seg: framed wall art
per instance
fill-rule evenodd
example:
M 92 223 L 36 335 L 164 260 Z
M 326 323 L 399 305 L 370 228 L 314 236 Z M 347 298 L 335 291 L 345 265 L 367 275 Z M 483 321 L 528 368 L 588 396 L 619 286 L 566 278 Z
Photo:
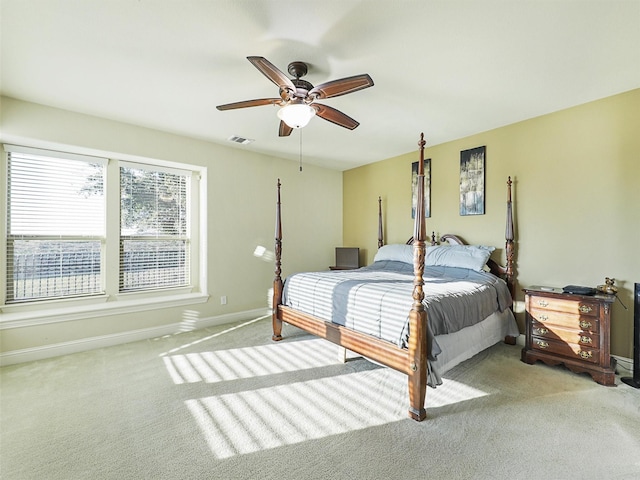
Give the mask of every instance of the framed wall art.
M 460 215 L 481 215 L 485 213 L 485 163 L 486 147 L 484 146 L 462 151 L 460 157 Z
M 430 187 L 431 165 L 431 159 L 424 159 L 424 195 L 425 217 L 426 218 L 430 217 Z M 412 162 L 412 219 L 415 219 L 417 200 L 417 191 L 418 167 L 418 162 Z

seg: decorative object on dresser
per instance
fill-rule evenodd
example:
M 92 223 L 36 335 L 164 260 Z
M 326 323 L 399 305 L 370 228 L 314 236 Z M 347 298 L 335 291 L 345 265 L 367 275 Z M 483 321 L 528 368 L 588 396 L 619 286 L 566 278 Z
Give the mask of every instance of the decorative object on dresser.
M 636 388 L 640 388 L 640 283 L 634 283 L 634 311 L 633 354 L 633 377 L 622 377 L 621 381 L 630 386 Z
M 598 292 L 609 294 L 617 294 L 618 289 L 615 286 L 615 278 L 605 277 L 605 282 L 603 285 L 599 285 L 596 287 Z
M 538 359 L 549 365 L 562 364 L 575 373 L 589 373 L 597 383 L 608 386 L 615 386 L 615 360 L 610 357 L 610 330 L 611 308 L 616 296 L 606 294 L 584 295 L 565 293 L 560 288 L 538 287 L 524 288 L 525 296 L 526 320 L 526 339 L 521 358 L 524 363 L 534 364 Z

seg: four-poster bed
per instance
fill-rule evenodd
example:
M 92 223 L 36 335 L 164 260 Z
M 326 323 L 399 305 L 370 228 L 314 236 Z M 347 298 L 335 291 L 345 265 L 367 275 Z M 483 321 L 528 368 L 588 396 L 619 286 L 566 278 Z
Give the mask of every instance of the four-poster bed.
M 381 203 L 379 198 L 379 249 L 372 265 L 351 271 L 317 272 L 293 275 L 284 282 L 281 277 L 282 230 L 279 179 L 277 198 L 275 250 L 275 274 L 273 294 L 273 341 L 282 340 L 282 322 L 286 322 L 407 375 L 409 390 L 409 416 L 419 422 L 426 417 L 425 400 L 427 383 L 433 386 L 441 382 L 440 375 L 448 369 L 502 339 L 519 335 L 511 310 L 514 281 L 513 258 L 513 222 L 511 212 L 511 179 L 508 180 L 506 243 L 507 266 L 502 267 L 488 257 L 494 247 L 468 246 L 457 236 L 448 234 L 440 238 L 449 246 L 438 246 L 434 234 L 427 243 L 424 209 L 424 139 L 421 133 L 417 194 L 417 205 L 413 235 L 406 245 L 385 245 L 382 234 Z M 428 285 L 425 298 L 425 279 Z

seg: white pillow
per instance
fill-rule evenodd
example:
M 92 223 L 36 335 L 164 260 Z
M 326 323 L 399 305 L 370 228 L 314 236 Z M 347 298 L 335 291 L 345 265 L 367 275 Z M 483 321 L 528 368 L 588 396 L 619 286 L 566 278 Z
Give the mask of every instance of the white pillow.
M 404 244 L 389 244 L 381 247 L 377 252 L 374 258 L 374 262 L 387 260 L 394 261 L 398 261 L 406 263 L 413 264 L 413 246 Z
M 445 266 L 472 269 L 478 271 L 482 271 L 484 266 L 489 258 L 495 247 L 468 245 L 452 245 L 448 246 L 427 246 L 425 262 L 425 266 Z

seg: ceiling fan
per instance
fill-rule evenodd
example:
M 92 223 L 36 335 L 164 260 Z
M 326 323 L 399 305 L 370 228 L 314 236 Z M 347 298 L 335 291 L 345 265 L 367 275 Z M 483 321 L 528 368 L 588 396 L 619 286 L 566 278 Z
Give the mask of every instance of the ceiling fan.
M 279 127 L 279 136 L 289 136 L 294 128 L 303 128 L 314 115 L 340 126 L 352 130 L 359 125 L 357 121 L 334 108 L 316 102 L 316 100 L 335 97 L 357 91 L 374 85 L 373 81 L 368 74 L 357 75 L 323 83 L 314 87 L 311 83 L 301 79 L 309 71 L 306 63 L 299 61 L 292 62 L 288 66 L 288 72 L 295 78 L 291 79 L 265 58 L 257 56 L 250 56 L 246 58 L 270 80 L 279 87 L 280 98 L 266 98 L 243 101 L 216 106 L 219 111 L 266 105 L 277 105 L 281 107 L 278 112 L 278 116 L 281 120 Z

